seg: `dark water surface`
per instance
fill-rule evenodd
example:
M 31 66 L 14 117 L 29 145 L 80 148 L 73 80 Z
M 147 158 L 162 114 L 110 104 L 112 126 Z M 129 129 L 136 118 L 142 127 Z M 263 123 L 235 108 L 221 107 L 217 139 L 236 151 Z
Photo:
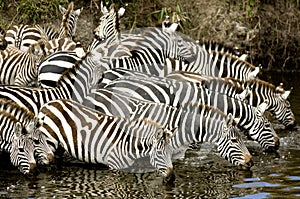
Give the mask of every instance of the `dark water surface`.
M 225 161 L 214 153 L 208 145 L 204 145 L 199 151 L 188 151 L 185 159 L 175 161 L 174 164 L 176 175 L 176 180 L 174 185 L 163 185 L 161 177 L 157 173 L 135 174 L 120 172 L 99 167 L 75 166 L 66 165 L 61 168 L 51 168 L 40 170 L 39 174 L 33 176 L 27 177 L 21 174 L 16 168 L 9 166 L 3 161 L 8 161 L 7 158 L 1 157 L 0 170 L 0 198 L 112 198 L 241 198 L 245 199 L 252 198 L 300 198 L 300 131 L 299 124 L 297 130 L 291 131 L 285 130 L 282 125 L 275 123 L 274 127 L 280 138 L 281 145 L 278 154 L 269 154 L 262 152 L 258 145 L 250 141 L 246 142 L 248 148 L 252 154 L 255 166 L 249 171 L 240 170 Z M 300 73 L 281 74 L 277 73 L 264 73 L 268 75 L 262 78 L 276 85 L 283 81 L 285 88 L 294 87 L 290 97 L 290 101 L 298 123 L 300 123 Z

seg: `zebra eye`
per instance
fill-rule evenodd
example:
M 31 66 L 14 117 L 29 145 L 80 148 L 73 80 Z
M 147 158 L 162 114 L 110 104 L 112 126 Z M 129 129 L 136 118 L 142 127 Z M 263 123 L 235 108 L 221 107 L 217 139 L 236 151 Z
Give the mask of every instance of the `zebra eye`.
M 231 141 L 233 143 L 237 143 L 237 139 L 236 138 L 232 138 Z
M 40 143 L 38 139 L 35 139 L 33 140 L 34 144 L 39 144 Z

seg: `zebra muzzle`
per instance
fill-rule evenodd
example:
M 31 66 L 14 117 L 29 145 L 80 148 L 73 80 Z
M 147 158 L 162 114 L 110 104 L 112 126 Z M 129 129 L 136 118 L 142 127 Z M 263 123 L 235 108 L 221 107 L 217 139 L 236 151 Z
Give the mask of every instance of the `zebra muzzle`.
M 164 176 L 163 181 L 163 183 L 172 183 L 174 182 L 176 177 L 175 178 L 175 173 L 173 167 L 167 167 L 166 172 L 166 176 Z
M 245 154 L 244 157 L 244 164 L 242 165 L 243 169 L 250 169 L 254 164 L 252 158 L 253 157 L 249 154 Z

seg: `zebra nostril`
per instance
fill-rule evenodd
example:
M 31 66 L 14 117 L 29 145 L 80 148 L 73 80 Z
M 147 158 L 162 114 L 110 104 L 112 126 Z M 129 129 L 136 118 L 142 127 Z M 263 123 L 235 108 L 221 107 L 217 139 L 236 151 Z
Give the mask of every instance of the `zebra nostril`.
M 48 154 L 47 157 L 49 161 L 49 163 L 54 163 L 55 162 L 55 158 L 54 154 Z
M 29 163 L 29 169 L 30 171 L 34 171 L 36 168 L 36 163 Z
M 291 122 L 293 123 L 289 123 L 286 127 L 287 130 L 294 130 L 294 128 L 295 128 L 297 124 L 296 121 Z

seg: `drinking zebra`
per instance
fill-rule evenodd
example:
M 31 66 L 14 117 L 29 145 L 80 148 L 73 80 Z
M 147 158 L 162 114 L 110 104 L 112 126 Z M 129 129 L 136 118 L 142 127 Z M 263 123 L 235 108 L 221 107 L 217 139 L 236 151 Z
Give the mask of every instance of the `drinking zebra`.
M 216 107 L 225 113 L 231 113 L 236 117 L 242 117 L 238 125 L 243 129 L 248 130 L 251 138 L 259 142 L 264 149 L 269 151 L 277 150 L 279 146 L 279 139 L 270 123 L 264 115 L 266 104 L 265 102 L 261 103 L 258 107 L 254 107 L 241 101 L 223 94 L 211 91 L 192 83 L 178 81 L 166 78 L 162 78 L 148 75 L 149 76 L 145 78 L 146 73 L 139 77 L 139 73 L 131 71 L 127 74 L 125 69 L 116 69 L 112 72 L 108 71 L 104 71 L 102 78 L 102 85 L 107 90 L 124 95 L 142 100 L 146 100 L 161 103 L 165 103 L 170 105 L 176 107 L 192 102 L 193 103 L 198 102 Z M 105 86 L 103 82 L 109 82 L 109 77 L 115 78 L 115 74 L 118 74 L 119 79 L 116 79 Z M 104 101 L 107 97 L 110 101 L 111 96 L 101 97 L 105 99 L 98 99 Z M 116 102 L 111 102 L 114 106 L 116 106 Z M 125 76 L 134 74 L 137 76 Z M 102 95 L 103 90 L 103 88 L 99 95 Z M 100 91 L 94 90 L 95 93 Z M 123 78 L 119 78 L 124 74 Z
M 150 157 L 150 162 L 152 166 L 162 173 L 166 181 L 172 180 L 174 174 L 171 159 L 172 149 L 168 146 L 169 138 L 173 134 L 155 123 L 148 119 L 137 119 L 132 121 L 119 117 L 108 116 L 83 106 L 77 103 L 67 100 L 56 100 L 43 105 L 40 111 L 39 116 L 42 122 L 42 126 L 37 129 L 45 135 L 53 148 L 55 152 L 60 144 L 70 155 L 81 161 L 95 164 L 100 163 L 108 165 L 113 169 L 124 170 L 130 169 L 138 161 L 146 157 Z
M 189 143 L 196 141 L 201 142 L 208 141 L 218 145 L 218 150 L 221 156 L 228 160 L 235 165 L 241 165 L 247 167 L 252 166 L 251 156 L 244 144 L 237 133 L 233 119 L 231 115 L 227 117 L 221 112 L 210 107 L 199 105 L 197 110 L 185 118 L 184 113 L 181 119 L 186 123 L 190 123 L 194 129 L 185 129 L 187 125 L 180 125 L 182 130 L 171 133 L 171 137 L 168 133 L 159 133 L 158 137 L 158 146 L 151 146 L 143 147 L 136 144 L 136 137 L 138 136 L 149 139 L 153 142 L 153 133 L 162 132 L 161 127 L 157 127 L 157 123 L 149 122 L 149 120 L 133 119 L 128 120 L 121 117 L 104 115 L 104 114 L 70 100 L 55 100 L 44 105 L 40 110 L 39 117 L 42 121 L 42 126 L 38 129 L 47 136 L 55 151 L 59 143 L 74 157 L 82 161 L 90 163 L 105 163 L 113 168 L 120 169 L 128 166 L 140 156 L 136 154 L 138 152 L 150 157 L 150 163 L 161 172 L 165 178 L 172 179 L 169 174 L 173 174 L 173 168 L 171 160 L 171 155 L 173 151 Z M 133 139 L 127 137 L 128 134 L 132 135 L 132 129 L 140 135 L 134 134 Z M 197 116 L 196 119 L 189 120 L 192 116 Z M 153 155 L 148 151 L 153 149 Z M 153 128 L 145 128 L 148 125 Z M 128 157 L 134 158 L 129 161 Z M 139 147 L 133 150 L 132 147 Z M 112 157 L 109 152 L 113 153 Z
M 29 133 L 25 127 L 12 115 L 5 111 L 0 111 L 0 150 L 2 150 L 9 153 L 11 162 L 14 166 L 18 167 L 21 172 L 27 174 L 35 170 L 36 168 L 36 163 L 34 157 L 34 148 L 32 140 L 28 139 L 28 135 Z M 31 127 L 30 131 L 34 131 L 33 130 L 34 125 L 30 125 Z
M 14 116 L 17 121 L 23 125 L 29 134 L 27 135 L 28 139 L 33 140 L 35 158 L 36 157 L 37 157 L 37 161 L 39 164 L 46 165 L 54 161 L 54 155 L 52 151 L 49 147 L 44 136 L 41 134 L 36 133 L 33 129 L 39 126 L 39 121 L 37 117 L 36 118 L 34 114 L 23 107 L 21 107 L 17 104 L 16 103 L 9 100 L 3 99 L 0 98 L 0 114 L 2 110 Z
M 267 102 L 266 110 L 270 111 L 276 119 L 288 128 L 293 128 L 296 124 L 295 117 L 291 109 L 289 101 L 287 99 L 291 92 L 291 90 L 287 91 L 284 90 L 281 85 L 276 87 L 272 84 L 268 82 L 259 79 L 255 79 L 243 81 L 232 78 L 218 78 L 182 71 L 175 71 L 166 76 L 169 78 L 185 81 L 191 82 L 198 83 L 204 86 L 210 90 L 216 91 L 230 96 L 237 97 L 241 97 L 239 94 L 251 87 L 250 92 L 246 92 L 247 94 L 241 98 L 248 103 L 253 106 L 257 106 L 263 102 Z

